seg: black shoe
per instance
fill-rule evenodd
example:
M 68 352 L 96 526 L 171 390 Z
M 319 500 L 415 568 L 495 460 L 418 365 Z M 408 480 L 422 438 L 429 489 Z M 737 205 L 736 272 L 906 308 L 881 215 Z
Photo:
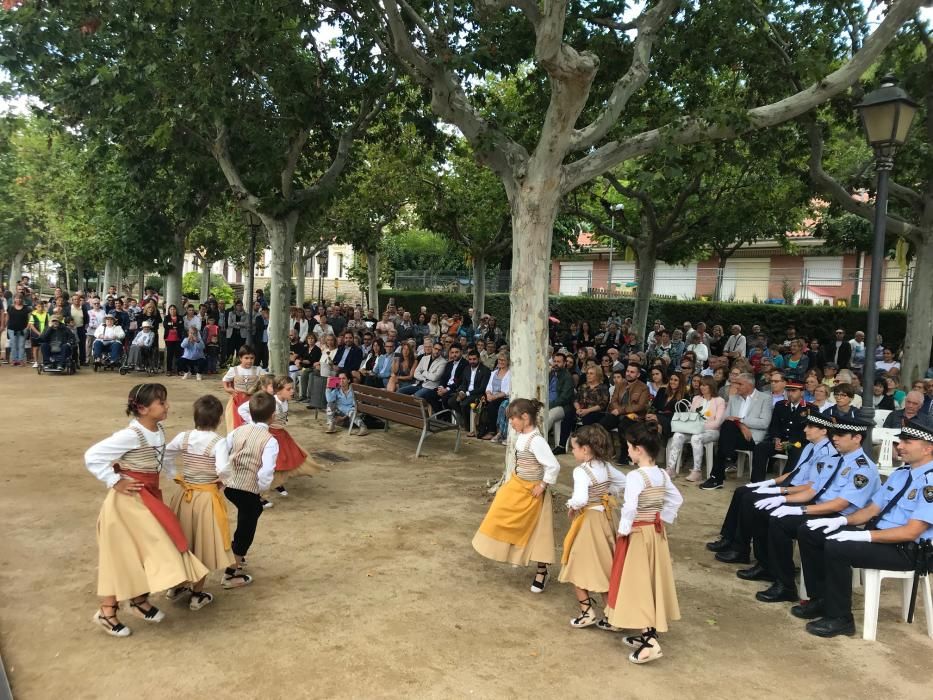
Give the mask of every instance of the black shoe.
M 715 556 L 716 560 L 724 563 L 737 564 L 750 564 L 750 558 L 748 553 L 743 553 L 733 550 L 719 551 Z
M 802 602 L 796 605 L 791 608 L 791 614 L 798 618 L 808 620 L 813 620 L 822 617 L 826 613 L 822 599 L 813 599 L 811 600 Z
M 558 445 L 552 449 L 552 453 L 555 455 L 561 455 L 566 454 L 566 449 L 562 446 Z
M 737 577 L 743 580 L 752 581 L 761 581 L 774 582 L 774 578 L 767 570 L 767 569 L 759 564 L 757 564 L 747 569 L 741 569 L 736 572 Z
M 721 537 L 719 539 L 706 543 L 705 547 L 708 551 L 715 552 L 722 552 L 730 549 L 732 544 L 731 540 Z
M 767 590 L 758 592 L 755 596 L 758 601 L 767 603 L 786 602 L 798 602 L 799 598 L 795 588 L 787 588 L 779 582 L 775 582 Z
M 811 634 L 816 636 L 828 638 L 843 635 L 851 636 L 855 634 L 856 630 L 853 618 L 834 618 L 824 617 L 824 618 L 807 623 L 806 627 L 806 631 Z
M 714 490 L 723 488 L 723 482 L 718 480 L 713 477 L 710 477 L 699 485 L 700 490 Z

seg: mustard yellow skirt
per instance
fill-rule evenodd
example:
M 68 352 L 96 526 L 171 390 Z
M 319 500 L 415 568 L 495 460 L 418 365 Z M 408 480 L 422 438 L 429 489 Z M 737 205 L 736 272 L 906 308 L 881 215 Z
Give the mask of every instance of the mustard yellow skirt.
M 582 520 L 578 530 L 570 543 L 565 540 L 563 558 L 567 560 L 562 566 L 558 581 L 569 583 L 591 592 L 605 593 L 609 591 L 609 576 L 613 560 L 615 535 L 611 520 L 606 512 L 586 508 L 577 518 Z M 569 554 L 567 550 L 569 544 Z
M 666 531 L 657 532 L 652 525 L 634 527 L 629 537 L 628 549 L 620 579 L 615 608 L 605 608 L 606 619 L 614 626 L 627 629 L 639 629 L 653 627 L 659 632 L 667 632 L 669 621 L 681 619 Z
M 550 490 L 546 490 L 541 499 L 535 499 L 529 494 L 533 484 L 513 475 L 511 479 L 501 486 L 472 542 L 474 549 L 481 555 L 492 560 L 526 567 L 530 562 L 555 563 L 555 549 L 553 525 L 552 498 Z
M 190 501 L 186 499 L 184 490 L 178 489 L 172 495 L 169 506 L 178 518 L 192 553 L 208 569 L 212 571 L 232 566 L 235 561 L 231 548 L 229 533 L 226 537 L 220 524 L 220 518 L 227 520 L 226 509 L 219 513 L 214 497 L 210 491 L 190 490 Z
M 102 505 L 97 522 L 97 536 L 99 551 L 98 596 L 114 595 L 119 600 L 126 600 L 146 593 L 159 591 L 188 582 L 199 581 L 209 570 L 189 551 L 180 553 L 166 531 L 143 503 L 140 496 L 120 494 L 111 489 Z

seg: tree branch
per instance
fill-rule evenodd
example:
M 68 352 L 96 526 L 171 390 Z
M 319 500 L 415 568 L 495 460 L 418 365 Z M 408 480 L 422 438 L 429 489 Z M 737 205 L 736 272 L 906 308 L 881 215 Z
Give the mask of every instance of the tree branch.
M 863 47 L 843 65 L 807 89 L 771 104 L 750 109 L 746 113 L 747 125 L 743 128 L 725 124 L 712 123 L 696 118 L 685 119 L 678 123 L 646 131 L 623 140 L 610 142 L 564 168 L 562 190 L 565 194 L 625 161 L 655 151 L 664 141 L 677 145 L 685 145 L 707 140 L 732 139 L 743 133 L 773 126 L 798 117 L 847 89 L 875 62 L 903 24 L 913 15 L 926 0 L 900 0 L 891 5 L 885 18 L 865 41 Z
M 281 173 L 281 189 L 283 198 L 287 200 L 291 198 L 293 190 L 293 180 L 300 156 L 310 136 L 310 130 L 306 127 L 300 130 L 292 140 L 287 151 L 285 165 Z
M 652 9 L 644 11 L 635 22 L 638 30 L 634 44 L 632 62 L 628 70 L 616 83 L 603 111 L 591 124 L 580 130 L 575 131 L 571 139 L 571 150 L 576 151 L 585 150 L 603 138 L 616 123 L 624 110 L 633 94 L 643 87 L 649 76 L 649 60 L 660 29 L 680 5 L 680 0 L 660 0 Z
M 218 163 L 240 207 L 246 209 L 255 211 L 259 204 L 259 198 L 252 194 L 245 185 L 229 151 L 229 135 L 226 125 L 219 119 L 215 121 L 216 135 L 211 147 L 211 151 Z

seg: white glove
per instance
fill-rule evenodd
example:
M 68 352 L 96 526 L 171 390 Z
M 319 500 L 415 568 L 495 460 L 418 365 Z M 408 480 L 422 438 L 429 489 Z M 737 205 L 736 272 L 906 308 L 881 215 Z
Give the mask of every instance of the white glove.
M 815 531 L 819 529 L 823 529 L 824 533 L 830 533 L 840 529 L 847 524 L 847 518 L 844 516 L 837 516 L 839 517 L 827 518 L 821 518 L 810 520 L 806 523 L 808 528 Z
M 773 495 L 778 494 L 782 491 L 782 487 L 772 486 L 762 486 L 755 489 L 755 493 L 767 495 L 771 494 Z
M 801 506 L 790 506 L 784 505 L 771 512 L 771 516 L 779 518 L 792 515 L 803 515 L 803 510 Z
M 774 479 L 767 479 L 769 480 L 748 483 L 746 486 L 750 489 L 756 489 L 760 487 L 774 486 L 776 482 Z
M 853 531 L 845 530 L 833 534 L 828 537 L 827 540 L 858 542 L 871 542 L 871 533 L 867 530 L 855 530 Z
M 763 499 L 754 503 L 756 509 L 765 510 L 771 510 L 778 507 L 786 502 L 786 497 L 782 496 L 774 496 L 769 498 Z

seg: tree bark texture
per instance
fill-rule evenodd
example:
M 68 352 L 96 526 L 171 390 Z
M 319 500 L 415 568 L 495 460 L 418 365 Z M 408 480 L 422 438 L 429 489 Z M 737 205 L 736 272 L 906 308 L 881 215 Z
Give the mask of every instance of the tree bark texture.
M 105 263 L 103 278 L 99 292 L 103 301 L 112 283 L 113 285 L 114 267 L 112 262 L 109 258 Z
M 297 252 L 297 258 L 295 262 L 296 275 L 295 276 L 296 306 L 301 307 L 305 300 L 305 265 L 307 258 L 305 254 L 306 250 L 304 246 L 299 246 Z
M 179 311 L 179 315 L 183 315 L 182 302 L 182 275 L 187 234 L 176 233 L 173 242 L 173 251 L 169 260 L 169 271 L 165 276 L 164 296 L 165 310 L 174 303 Z
M 910 386 L 913 381 L 924 378 L 926 370 L 930 365 L 931 348 L 933 344 L 933 272 L 933 230 L 924 230 L 921 236 L 921 241 L 915 246 L 915 272 L 909 296 L 901 373 L 901 385 Z
M 206 304 L 208 298 L 210 293 L 211 283 L 211 271 L 212 263 L 206 259 L 202 259 L 202 271 L 200 283 L 200 303 Z
M 22 274 L 22 266 L 25 255 L 25 250 L 18 250 L 14 255 L 11 262 L 10 273 L 10 287 L 15 290 L 15 286 Z
M 378 294 L 380 286 L 379 281 L 380 264 L 378 251 L 370 252 L 366 250 L 367 270 L 367 297 L 369 305 L 374 311 L 377 317 L 381 317 L 381 311 L 379 308 Z
M 634 329 L 639 342 L 643 344 L 647 338 L 646 330 L 650 303 L 655 286 L 655 278 L 657 263 L 657 247 L 653 237 L 647 231 L 633 248 L 636 254 L 638 271 L 633 313 L 633 319 Z
M 477 327 L 480 319 L 484 312 L 484 307 L 486 292 L 486 260 L 484 255 L 473 255 L 473 301 L 474 315 L 473 317 L 474 327 Z
M 269 308 L 268 348 L 269 352 L 269 370 L 277 375 L 287 375 L 289 345 L 288 338 L 290 299 L 290 293 L 295 245 L 295 229 L 298 219 L 298 211 L 293 211 L 283 219 L 276 219 L 260 214 L 269 237 L 272 258 L 270 268 L 271 274 Z

